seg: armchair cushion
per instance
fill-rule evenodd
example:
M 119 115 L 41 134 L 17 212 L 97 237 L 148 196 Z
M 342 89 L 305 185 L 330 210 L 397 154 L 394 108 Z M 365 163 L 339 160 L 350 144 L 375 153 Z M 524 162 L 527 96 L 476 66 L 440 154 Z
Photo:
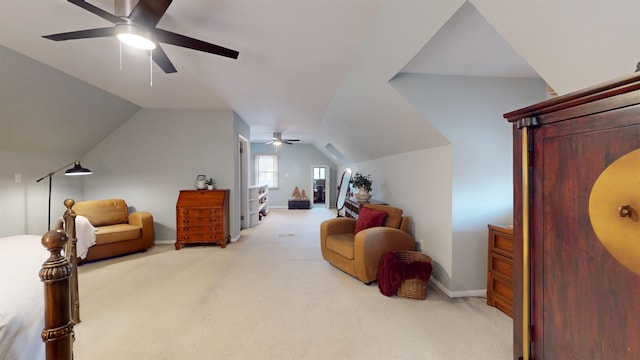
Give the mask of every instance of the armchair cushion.
M 354 234 L 356 234 L 362 230 L 373 227 L 377 227 L 382 225 L 387 215 L 388 214 L 384 211 L 375 210 L 367 207 L 363 207 L 360 211 L 359 214 L 354 231 Z
M 353 235 L 349 233 L 343 234 L 337 234 L 327 238 L 326 243 L 326 248 L 345 258 L 349 260 L 354 260 L 354 240 Z
M 74 206 L 74 210 L 76 213 L 89 219 L 89 221 L 93 226 L 98 227 L 108 225 L 124 223 L 128 223 L 128 207 L 125 201 L 121 199 L 108 199 L 104 200 L 98 200 L 78 202 Z
M 382 225 L 383 226 L 395 228 L 400 228 L 402 220 L 403 211 L 402 209 L 386 205 L 370 204 L 365 204 L 360 211 L 364 210 L 366 208 L 385 212 L 387 215 Z

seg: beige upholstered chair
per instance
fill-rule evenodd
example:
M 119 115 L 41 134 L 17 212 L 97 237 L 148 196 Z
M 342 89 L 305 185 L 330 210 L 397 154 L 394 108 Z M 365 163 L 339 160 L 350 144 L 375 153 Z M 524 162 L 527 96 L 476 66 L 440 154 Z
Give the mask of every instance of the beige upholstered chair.
M 127 203 L 122 199 L 106 199 L 104 200 L 93 200 L 78 202 L 72 207 L 77 215 L 86 217 L 96 229 L 96 244 L 90 247 L 86 257 L 80 260 L 83 262 L 107 258 L 140 251 L 145 251 L 154 244 L 154 227 L 152 213 L 141 211 L 129 213 Z
M 408 234 L 409 218 L 402 216 L 402 209 L 390 206 L 382 205 L 366 204 L 362 207 L 380 211 L 385 211 L 386 215 L 381 226 L 375 226 L 360 231 L 354 235 L 357 221 L 351 218 L 337 218 L 324 221 L 320 226 L 321 249 L 323 258 L 334 266 L 367 284 L 377 280 L 379 261 L 385 253 L 396 250 L 414 250 L 415 242 L 412 236 Z M 362 210 L 358 220 L 362 220 Z

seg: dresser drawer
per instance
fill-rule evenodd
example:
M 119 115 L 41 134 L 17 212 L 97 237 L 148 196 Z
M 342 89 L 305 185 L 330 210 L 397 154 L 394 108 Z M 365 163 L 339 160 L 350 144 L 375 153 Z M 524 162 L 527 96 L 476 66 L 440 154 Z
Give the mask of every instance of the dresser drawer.
M 211 242 L 221 242 L 226 240 L 223 233 L 204 233 L 191 232 L 187 233 L 178 233 L 177 240 L 182 243 L 190 243 Z
M 216 208 L 178 208 L 176 214 L 178 218 L 206 217 L 210 217 L 215 216 L 215 217 L 222 216 L 223 212 L 222 209 Z
M 497 308 L 503 312 L 513 318 L 513 292 L 512 283 L 503 279 L 496 277 L 491 277 L 490 282 L 492 289 L 491 294 L 488 293 L 487 299 L 488 305 L 493 306 Z
M 509 257 L 513 257 L 513 243 L 512 239 L 513 237 L 511 229 L 503 228 L 499 228 L 490 226 L 489 231 L 489 251 L 499 253 Z
M 181 234 L 203 233 L 207 234 L 210 233 L 223 234 L 224 232 L 223 227 L 217 226 L 196 226 L 189 225 L 185 226 L 178 226 L 178 233 Z
M 177 226 L 183 226 L 187 225 L 196 226 L 206 226 L 215 225 L 221 223 L 222 223 L 222 219 L 215 217 L 217 218 L 215 218 L 191 217 L 193 218 L 185 218 L 177 219 Z
M 489 267 L 489 272 L 496 274 L 500 274 L 512 280 L 513 274 L 513 260 L 505 256 L 495 253 L 490 253 L 489 260 L 488 269 Z

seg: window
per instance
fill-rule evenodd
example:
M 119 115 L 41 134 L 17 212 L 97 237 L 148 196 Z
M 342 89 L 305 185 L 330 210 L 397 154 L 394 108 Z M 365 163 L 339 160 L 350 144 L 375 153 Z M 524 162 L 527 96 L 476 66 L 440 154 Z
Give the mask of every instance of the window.
M 278 155 L 255 155 L 255 162 L 256 184 L 259 185 L 267 184 L 269 188 L 278 188 Z
M 314 180 L 323 180 L 326 178 L 325 171 L 326 170 L 325 167 L 315 167 L 313 168 L 314 174 Z

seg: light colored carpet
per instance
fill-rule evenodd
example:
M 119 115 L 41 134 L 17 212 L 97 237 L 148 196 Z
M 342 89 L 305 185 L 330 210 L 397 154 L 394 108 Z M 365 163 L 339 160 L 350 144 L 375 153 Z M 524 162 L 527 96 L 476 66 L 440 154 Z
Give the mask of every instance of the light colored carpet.
M 260 226 L 242 231 L 240 240 L 222 249 L 216 246 L 187 247 L 175 252 L 173 245 L 157 245 L 148 252 L 79 266 L 81 323 L 76 326 L 75 358 L 84 360 L 101 359 L 180 359 L 443 359 L 510 359 L 512 352 L 512 320 L 480 298 L 451 299 L 430 287 L 426 301 L 382 296 L 375 283 L 367 286 L 330 265 L 322 259 L 319 247 L 319 223 L 335 216 L 333 212 L 319 207 L 309 210 L 272 209 Z

